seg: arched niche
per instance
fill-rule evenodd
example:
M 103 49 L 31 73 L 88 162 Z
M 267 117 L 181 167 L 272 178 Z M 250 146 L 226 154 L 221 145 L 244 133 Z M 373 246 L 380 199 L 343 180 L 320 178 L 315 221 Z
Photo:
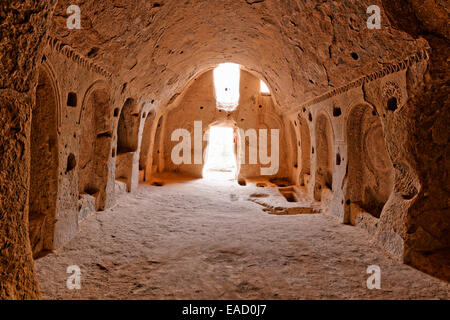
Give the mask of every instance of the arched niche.
M 138 145 L 138 141 L 140 118 L 140 114 L 135 100 L 129 97 L 125 102 L 121 111 L 118 125 L 117 134 L 117 153 L 120 154 L 137 151 Z
M 383 208 L 392 192 L 394 183 L 394 170 L 386 148 L 382 124 L 378 115 L 370 106 L 361 104 L 352 108 L 347 122 L 347 126 L 346 130 L 348 147 L 348 178 L 346 194 L 347 203 L 346 210 L 347 219 L 350 215 L 350 204 L 356 204 L 365 211 L 369 213 L 374 217 L 379 218 Z
M 299 160 L 299 151 L 298 140 L 297 132 L 298 122 L 299 121 L 295 120 L 293 121 L 289 121 L 289 126 L 290 146 L 291 160 L 290 164 L 291 168 L 290 169 L 293 174 L 291 176 L 292 183 L 296 184 L 297 183 L 296 179 L 298 174 Z
M 311 174 L 311 137 L 309 127 L 307 121 L 301 115 L 298 119 L 298 129 L 300 132 L 300 139 L 301 161 L 301 170 L 299 176 L 299 185 L 304 186 L 309 182 L 309 178 Z
M 151 173 L 157 173 L 161 171 L 162 171 L 161 160 L 162 136 L 162 132 L 164 120 L 164 116 L 160 116 L 157 123 L 155 133 L 153 145 L 153 149 L 151 150 L 152 154 L 151 169 Z
M 83 103 L 83 108 L 80 120 L 80 148 L 78 178 L 79 193 L 91 195 L 95 198 L 95 204 L 96 210 L 104 210 L 106 199 L 106 189 L 108 177 L 108 163 L 110 154 L 112 139 L 111 116 L 111 107 L 110 96 L 108 90 L 100 86 L 93 86 L 87 93 Z
M 132 192 L 133 167 L 136 159 L 135 154 L 138 149 L 140 120 L 140 113 L 138 109 L 136 101 L 129 97 L 124 104 L 121 111 L 117 129 L 117 146 L 116 169 L 115 174 L 117 179 L 127 184 L 128 191 Z
M 56 86 L 50 71 L 44 62 L 39 71 L 39 77 L 36 92 L 36 104 L 32 111 L 31 140 L 30 184 L 29 203 L 29 231 L 30 241 L 34 258 L 38 258 L 53 249 L 55 227 L 57 206 L 58 186 L 58 172 L 59 168 L 58 151 L 58 99 Z
M 146 117 L 143 130 L 141 142 L 140 156 L 139 161 L 139 170 L 144 170 L 144 180 L 146 180 L 147 174 L 147 170 L 152 167 L 150 162 L 151 157 L 151 153 L 150 155 L 152 139 L 152 130 L 155 120 L 156 115 L 155 112 L 149 112 Z
M 321 201 L 324 189 L 332 190 L 333 180 L 333 134 L 331 125 L 328 117 L 321 113 L 317 118 L 315 127 L 316 151 L 316 169 L 315 176 L 314 197 L 317 201 Z

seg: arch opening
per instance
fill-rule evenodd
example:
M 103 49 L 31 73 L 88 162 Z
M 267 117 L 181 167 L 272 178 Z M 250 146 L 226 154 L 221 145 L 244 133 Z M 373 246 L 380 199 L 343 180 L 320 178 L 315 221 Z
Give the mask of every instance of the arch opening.
M 317 117 L 315 129 L 316 145 L 316 169 L 315 178 L 314 197 L 317 201 L 321 201 L 324 190 L 332 191 L 333 177 L 333 142 L 331 125 L 329 119 L 324 115 L 322 114 Z
M 162 157 L 161 150 L 163 146 L 162 143 L 163 134 L 162 132 L 164 120 L 164 116 L 160 116 L 157 123 L 156 130 L 154 137 L 153 147 L 151 152 L 152 156 L 151 161 L 151 170 L 150 174 L 153 175 L 153 174 L 162 172 L 163 168 L 161 158 Z
M 120 154 L 131 152 L 135 152 L 138 147 L 138 139 L 139 123 L 140 119 L 139 116 L 139 112 L 136 110 L 137 106 L 136 102 L 133 98 L 128 98 L 125 102 L 121 111 L 118 125 L 117 134 L 117 153 Z
M 311 137 L 309 127 L 307 121 L 302 116 L 299 120 L 300 141 L 301 163 L 301 169 L 299 178 L 299 182 L 300 186 L 306 186 L 309 182 L 310 177 L 311 173 Z
M 296 127 L 297 129 L 298 124 L 296 120 L 293 121 L 295 122 L 289 121 L 290 146 L 291 145 L 290 149 L 291 151 L 291 169 L 292 173 L 291 175 L 291 179 L 294 184 L 295 184 L 299 183 L 296 181 L 298 175 L 299 161 L 299 150 L 297 132 Z
M 157 127 L 153 152 L 160 152 L 157 160 L 155 153 L 153 161 L 155 165 L 159 160 L 158 175 L 175 174 L 192 178 L 199 178 L 203 177 L 207 143 L 202 138 L 210 126 L 217 124 L 221 126 L 225 124 L 234 128 L 236 139 L 235 143 L 238 177 L 241 182 L 245 179 L 267 179 L 278 178 L 291 181 L 291 166 L 289 162 L 289 131 L 285 129 L 281 115 L 272 97 L 263 95 L 260 91 L 261 80 L 253 74 L 240 67 L 240 79 L 239 86 L 240 94 L 239 107 L 231 111 L 218 109 L 215 93 L 214 70 L 209 71 L 195 78 L 196 80 L 181 94 L 181 98 L 163 113 L 166 118 L 162 132 Z M 175 162 L 172 157 L 175 151 Z
M 149 176 L 148 173 L 150 167 L 151 170 L 151 156 L 150 152 L 151 148 L 151 143 L 152 131 L 156 115 L 153 111 L 147 114 L 144 125 L 142 136 L 140 153 L 139 162 L 139 169 L 142 173 L 143 181 L 147 181 Z
M 394 180 L 394 170 L 386 148 L 381 120 L 377 114 L 373 115 L 371 107 L 364 105 L 358 105 L 352 109 L 347 125 L 348 157 L 348 186 L 346 192 L 346 197 L 351 205 L 346 205 L 346 212 L 347 220 L 352 217 L 351 206 L 357 205 L 362 210 L 369 213 L 375 218 L 379 218 L 385 204 L 389 198 L 393 190 Z
M 30 242 L 34 258 L 41 257 L 53 249 L 55 227 L 57 207 L 58 185 L 58 171 L 59 167 L 58 152 L 57 115 L 57 98 L 50 74 L 41 66 L 39 73 L 38 85 L 36 92 L 36 104 L 32 112 L 31 139 L 31 157 L 30 180 L 29 207 L 29 232 Z
M 110 112 L 110 101 L 108 92 L 104 89 L 94 89 L 87 97 L 80 124 L 81 125 L 80 144 L 80 153 L 78 177 L 78 185 L 80 195 L 88 195 L 95 198 L 95 210 L 104 210 L 106 199 L 106 188 L 108 176 L 108 162 L 111 151 L 112 135 Z
M 115 174 L 117 180 L 124 182 L 127 186 L 128 191 L 131 191 L 132 187 L 133 173 L 133 168 L 135 161 L 135 153 L 138 149 L 139 135 L 139 128 L 141 119 L 139 111 L 137 109 L 137 104 L 135 100 L 131 98 L 128 98 L 123 105 L 118 122 L 117 133 L 117 144 L 116 169 Z
M 208 144 L 205 153 L 205 163 L 203 167 L 203 178 L 213 180 L 235 180 L 237 176 L 237 172 L 238 166 L 237 167 L 236 146 L 235 130 L 232 126 L 225 124 L 220 124 L 216 125 L 210 125 L 208 132 Z

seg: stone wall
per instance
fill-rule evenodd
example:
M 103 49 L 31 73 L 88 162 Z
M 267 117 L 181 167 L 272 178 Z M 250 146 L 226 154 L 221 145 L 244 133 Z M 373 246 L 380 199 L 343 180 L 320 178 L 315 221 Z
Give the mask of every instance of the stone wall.
M 201 177 L 206 154 L 205 154 L 208 144 L 207 140 L 202 142 L 203 157 L 202 164 L 195 164 L 193 147 L 191 156 L 192 164 L 175 165 L 171 158 L 172 150 L 180 141 L 171 141 L 172 132 L 177 129 L 186 129 L 194 138 L 194 121 L 202 121 L 203 136 L 207 133 L 210 126 L 224 124 L 234 128 L 236 135 L 236 153 L 238 160 L 242 150 L 238 150 L 241 142 L 245 141 L 245 161 L 238 162 L 239 176 L 243 178 L 261 177 L 261 168 L 270 166 L 261 164 L 258 157 L 257 164 L 250 164 L 249 146 L 250 140 L 239 135 L 238 129 L 246 131 L 250 129 L 256 130 L 259 139 L 259 129 L 267 129 L 268 151 L 270 155 L 271 145 L 270 133 L 272 129 L 279 129 L 280 159 L 285 159 L 290 151 L 289 126 L 283 123 L 281 116 L 270 96 L 262 95 L 260 91 L 260 80 L 245 70 L 241 70 L 241 83 L 239 104 L 234 111 L 226 111 L 217 107 L 214 89 L 213 71 L 209 71 L 196 78 L 191 86 L 187 88 L 185 93 L 163 112 L 164 118 L 162 136 L 161 140 L 156 141 L 155 148 L 161 151 L 157 156 L 161 158 L 160 165 L 156 170 L 160 172 L 177 172 L 194 177 Z M 266 178 L 272 178 L 277 177 L 288 178 L 291 170 L 297 161 L 292 162 L 291 166 L 284 161 L 280 161 L 280 168 L 276 173 Z
M 57 198 L 52 200 L 57 203 L 54 215 L 54 222 L 53 245 L 45 249 L 51 250 L 60 248 L 78 232 L 78 222 L 93 212 L 86 212 L 86 202 L 93 202 L 92 208 L 102 210 L 112 205 L 114 189 L 112 188 L 114 176 L 111 169 L 113 165 L 111 154 L 114 125 L 112 119 L 113 100 L 110 91 L 112 81 L 98 69 L 86 63 L 69 48 L 63 46 L 50 37 L 43 51 L 47 73 L 51 80 L 54 100 L 52 113 L 56 119 L 46 117 L 39 125 L 42 129 L 46 123 L 55 123 L 57 135 L 54 148 L 59 151 L 56 163 L 57 173 Z M 43 182 L 36 178 L 37 184 Z M 70 74 L 64 70 L 71 70 Z
M 212 124 L 225 123 L 245 129 L 280 128 L 280 170 L 276 177 L 288 178 L 310 197 L 317 200 L 341 221 L 364 227 L 387 252 L 397 259 L 443 279 L 450 279 L 449 149 L 448 144 L 449 102 L 448 71 L 449 25 L 440 0 L 422 2 L 414 0 L 337 2 L 281 0 L 277 1 L 215 3 L 211 1 L 181 5 L 179 1 L 167 1 L 158 7 L 146 2 L 138 6 L 129 3 L 120 7 L 92 1 L 82 2 L 83 30 L 68 32 L 65 24 L 68 1 L 7 1 L 1 9 L 0 113 L 0 299 L 39 299 L 32 260 L 60 247 L 76 234 L 79 222 L 96 211 L 112 207 L 115 203 L 116 176 L 133 193 L 140 181 L 150 181 L 154 173 L 173 170 L 200 177 L 202 168 L 198 165 L 174 166 L 170 159 L 171 148 L 170 133 L 177 128 L 192 129 L 193 121 L 202 119 L 204 131 Z M 216 109 L 211 69 L 219 63 L 232 61 L 243 65 L 240 106 L 230 113 Z M 366 9 L 371 3 L 382 6 L 383 28 L 377 31 L 365 29 Z M 258 176 L 260 166 L 240 165 L 241 177 Z M 272 89 L 272 96 L 259 95 L 259 79 L 265 80 Z M 137 21 L 125 29 L 120 21 Z M 217 12 L 217 19 L 209 19 L 210 12 Z
M 430 209 L 429 220 L 416 217 L 423 216 L 424 208 L 437 206 L 423 200 L 431 198 L 432 193 L 424 192 L 424 188 L 439 188 L 434 184 L 428 185 L 418 174 L 425 169 L 417 167 L 412 168 L 412 163 L 416 163 L 416 157 L 423 153 L 417 149 L 427 143 L 424 136 L 421 142 L 411 135 L 411 129 L 421 127 L 412 125 L 418 120 L 416 107 L 411 105 L 411 88 L 419 84 L 410 82 L 423 78 L 430 63 L 429 51 L 419 51 L 418 53 L 388 67 L 311 101 L 298 108 L 298 113 L 291 112 L 288 117 L 292 120 L 300 118 L 304 124 L 308 120 L 314 133 L 311 138 L 313 152 L 311 158 L 312 176 L 309 180 L 307 191 L 318 200 L 317 193 L 318 189 L 322 190 L 330 175 L 325 175 L 329 164 L 320 160 L 331 151 L 327 142 L 327 152 L 323 151 L 323 141 L 331 139 L 334 151 L 327 161 L 332 161 L 332 183 L 328 182 L 333 191 L 325 201 L 331 212 L 344 222 L 360 226 L 366 229 L 389 254 L 398 259 L 442 278 L 448 279 L 446 271 L 448 264 L 448 212 Z M 414 151 L 405 148 L 412 146 L 410 141 L 414 141 Z M 331 129 L 323 129 L 325 123 L 331 124 Z M 434 131 L 436 137 L 443 131 Z M 301 152 L 306 155 L 308 146 Z M 445 171 L 445 165 L 439 167 Z
M 0 59 L 0 299 L 35 299 L 40 297 L 38 286 L 34 272 L 32 254 L 29 238 L 28 206 L 30 177 L 30 161 L 31 151 L 30 140 L 32 109 L 35 104 L 35 95 L 38 77 L 38 71 L 42 56 L 43 41 L 46 37 L 49 20 L 55 5 L 55 1 L 49 0 L 36 1 L 28 0 L 26 1 L 8 1 L 0 6 L 0 32 L 2 36 L 0 40 L 2 59 Z

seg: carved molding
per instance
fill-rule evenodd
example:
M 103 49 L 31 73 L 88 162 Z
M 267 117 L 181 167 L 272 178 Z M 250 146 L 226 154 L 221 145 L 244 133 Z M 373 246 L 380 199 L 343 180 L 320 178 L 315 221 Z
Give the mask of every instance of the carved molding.
M 112 74 L 102 67 L 85 57 L 78 53 L 72 48 L 68 45 L 55 38 L 48 36 L 47 39 L 47 43 L 51 49 L 64 55 L 71 60 L 90 71 L 97 73 L 108 79 L 112 79 Z
M 369 83 L 376 80 L 387 76 L 388 75 L 399 72 L 405 70 L 414 64 L 429 59 L 429 49 L 422 49 L 416 53 L 406 58 L 395 63 L 393 63 L 380 70 L 370 74 L 366 75 L 343 86 L 332 90 L 309 101 L 301 105 L 300 105 L 299 109 L 310 107 L 314 105 L 322 102 L 331 98 L 335 96 L 340 95 L 354 88 L 361 87 L 365 83 Z

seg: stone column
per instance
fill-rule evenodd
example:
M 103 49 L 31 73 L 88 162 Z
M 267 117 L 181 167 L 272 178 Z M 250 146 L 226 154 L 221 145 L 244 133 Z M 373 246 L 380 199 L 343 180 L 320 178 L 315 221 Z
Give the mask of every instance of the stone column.
M 56 1 L 52 0 L 5 0 L 0 7 L 0 166 L 0 299 L 38 299 L 40 295 L 33 265 L 33 261 L 28 232 L 28 206 L 29 186 L 31 111 L 35 101 L 35 93 L 37 82 L 37 71 L 41 60 L 42 50 L 47 32 L 48 26 Z

